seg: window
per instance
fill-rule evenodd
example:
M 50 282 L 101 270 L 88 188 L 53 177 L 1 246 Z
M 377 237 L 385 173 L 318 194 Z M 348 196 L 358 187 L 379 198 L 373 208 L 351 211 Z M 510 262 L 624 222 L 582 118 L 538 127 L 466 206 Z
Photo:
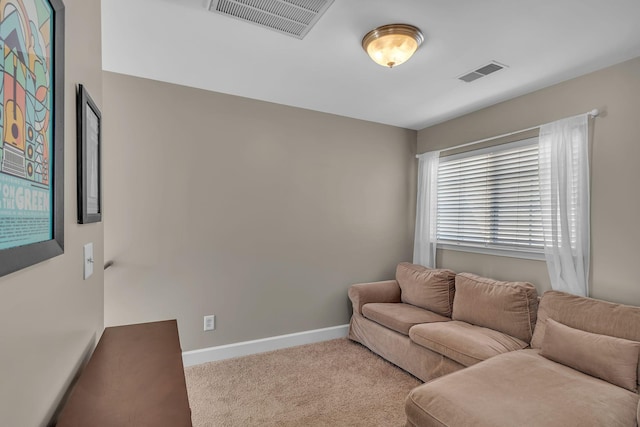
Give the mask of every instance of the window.
M 538 138 L 531 138 L 511 143 L 472 151 L 441 158 L 438 169 L 437 203 L 437 239 L 439 247 L 537 259 L 543 259 L 544 240 L 541 214 L 538 169 Z

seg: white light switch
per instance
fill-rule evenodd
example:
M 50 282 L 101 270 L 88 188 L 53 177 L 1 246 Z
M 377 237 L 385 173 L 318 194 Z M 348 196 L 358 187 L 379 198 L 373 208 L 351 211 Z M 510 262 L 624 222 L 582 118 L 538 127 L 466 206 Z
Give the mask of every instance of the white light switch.
M 93 251 L 93 243 L 89 243 L 84 245 L 84 278 L 85 280 L 90 277 L 93 273 L 94 264 Z

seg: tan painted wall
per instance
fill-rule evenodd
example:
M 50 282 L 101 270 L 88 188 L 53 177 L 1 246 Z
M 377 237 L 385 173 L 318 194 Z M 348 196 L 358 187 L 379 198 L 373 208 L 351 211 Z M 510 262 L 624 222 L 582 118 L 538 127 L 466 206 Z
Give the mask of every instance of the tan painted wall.
M 635 268 L 640 256 L 640 227 L 638 223 L 640 208 L 640 168 L 638 164 L 640 157 L 640 57 L 621 64 L 535 92 L 423 130 L 418 132 L 418 152 L 425 152 L 526 128 L 599 108 L 603 113 L 594 121 L 591 166 L 591 226 L 592 232 L 591 293 L 593 297 L 640 306 L 640 282 Z M 521 279 L 533 281 L 541 292 L 550 288 L 545 262 L 540 262 L 448 251 L 439 251 L 438 264 L 459 271 L 468 271 L 501 279 Z
M 107 325 L 177 317 L 184 351 L 344 324 L 350 319 L 346 290 L 351 283 L 392 278 L 396 262 L 411 259 L 415 210 L 416 132 L 377 124 L 122 75 L 104 73 L 105 139 L 105 168 L 111 172 L 105 178 L 105 254 L 116 263 L 105 272 L 105 321 Z M 216 314 L 216 332 L 203 332 L 203 315 Z
M 0 426 L 40 426 L 48 423 L 79 366 L 93 347 L 103 328 L 103 271 L 98 267 L 90 280 L 83 281 L 82 249 L 85 243 L 93 242 L 96 267 L 102 266 L 103 256 L 103 224 L 78 225 L 76 219 L 76 176 L 75 87 L 76 83 L 84 83 L 99 106 L 102 100 L 101 39 L 100 0 L 64 0 L 66 7 L 65 141 L 65 253 L 55 258 L 0 278 Z

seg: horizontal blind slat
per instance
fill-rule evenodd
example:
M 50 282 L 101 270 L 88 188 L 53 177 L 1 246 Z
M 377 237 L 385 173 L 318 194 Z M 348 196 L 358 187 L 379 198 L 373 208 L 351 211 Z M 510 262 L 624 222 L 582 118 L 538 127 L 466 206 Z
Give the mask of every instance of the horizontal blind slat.
M 502 249 L 511 247 L 520 250 L 527 247 L 538 251 L 544 244 L 538 175 L 538 148 L 536 139 L 529 145 L 514 148 L 507 146 L 492 153 L 477 155 L 471 154 L 462 158 L 451 160 L 441 159 L 438 172 L 438 198 L 437 233 L 438 241 L 449 244 L 467 244 L 485 247 L 493 247 Z

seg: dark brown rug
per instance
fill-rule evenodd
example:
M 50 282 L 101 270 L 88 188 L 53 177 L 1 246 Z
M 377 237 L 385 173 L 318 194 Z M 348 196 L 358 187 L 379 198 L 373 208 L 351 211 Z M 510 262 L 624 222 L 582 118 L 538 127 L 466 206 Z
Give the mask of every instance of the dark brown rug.
M 328 341 L 200 365 L 186 368 L 185 373 L 194 427 L 259 426 L 303 427 L 308 426 L 361 427 L 388 426 L 401 427 L 405 423 L 404 400 L 410 390 L 420 384 L 419 380 L 381 358 L 362 346 L 346 339 Z

